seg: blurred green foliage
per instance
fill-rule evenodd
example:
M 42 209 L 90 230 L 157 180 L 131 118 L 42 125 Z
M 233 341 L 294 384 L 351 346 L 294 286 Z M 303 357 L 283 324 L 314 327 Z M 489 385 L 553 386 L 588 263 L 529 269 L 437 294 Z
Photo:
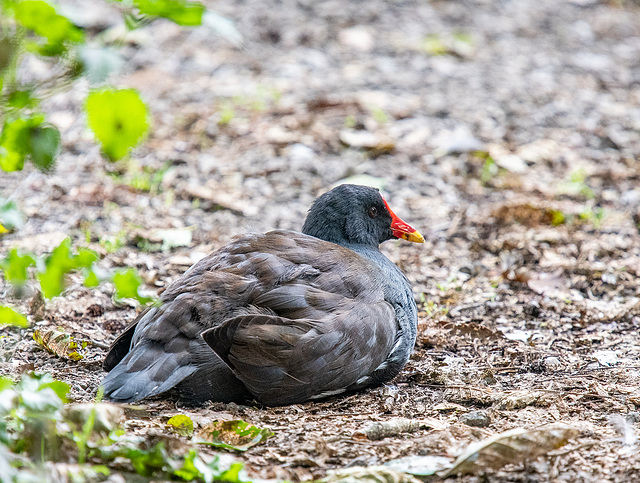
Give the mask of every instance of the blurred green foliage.
M 86 32 L 57 10 L 49 0 L 0 0 L 0 170 L 8 172 L 23 170 L 26 161 L 32 162 L 39 170 L 46 172 L 52 169 L 61 147 L 60 131 L 48 121 L 40 109 L 41 100 L 62 89 L 68 89 L 83 75 L 91 82 L 104 82 L 111 71 L 120 65 L 121 61 L 109 46 L 93 47 L 97 40 L 91 32 Z M 107 158 L 113 162 L 123 158 L 142 140 L 149 128 L 149 116 L 147 108 L 136 91 L 129 89 L 102 88 L 90 91 L 85 104 L 88 123 Z M 126 26 L 131 29 L 143 26 L 159 18 L 164 18 L 183 26 L 197 26 L 202 24 L 206 9 L 201 3 L 187 0 L 131 0 L 120 3 Z M 19 71 L 30 57 L 36 57 L 51 67 L 51 77 L 25 83 Z
M 17 312 L 11 308 L 6 306 L 0 306 L 0 326 L 5 325 L 9 325 L 24 328 L 28 327 L 28 322 L 26 318 L 21 314 Z
M 141 296 L 138 291 L 139 287 L 143 283 L 141 278 L 136 270 L 131 268 L 116 270 L 113 276 L 113 280 L 116 290 L 115 295 L 117 299 L 129 298 L 134 299 L 144 305 L 153 301 L 153 298 Z
M 114 471 L 128 473 L 127 479 L 138 481 L 131 473 L 135 473 L 154 480 L 203 481 L 207 482 L 220 481 L 239 483 L 243 481 L 241 476 L 242 464 L 233 462 L 224 466 L 219 455 L 204 459 L 196 449 L 189 447 L 182 456 L 169 450 L 164 442 L 150 443 L 145 437 L 128 435 L 116 425 L 121 413 L 108 404 L 98 402 L 92 405 L 80 404 L 67 404 L 67 396 L 70 386 L 47 375 L 24 375 L 17 383 L 6 377 L 0 377 L 0 481 L 5 482 L 50 481 L 50 471 L 60 462 L 58 471 L 67 475 L 70 481 L 102 481 Z
M 109 88 L 92 91 L 87 98 L 85 107 L 88 123 L 102 147 L 104 153 L 112 162 L 123 158 L 131 148 L 135 146 L 148 130 L 149 126 L 149 117 L 147 108 L 135 90 L 129 89 L 122 89 L 118 90 Z
M 142 281 L 136 270 L 130 268 L 117 270 L 112 273 L 105 272 L 98 275 L 94 269 L 94 265 L 99 259 L 98 254 L 92 250 L 80 247 L 74 255 L 72 251 L 70 238 L 66 238 L 48 255 L 40 257 L 30 254 L 22 254 L 15 248 L 11 250 L 8 255 L 0 260 L 0 269 L 6 281 L 10 283 L 17 288 L 21 288 L 29 279 L 29 268 L 35 266 L 35 277 L 38 281 L 42 292 L 45 298 L 49 299 L 61 294 L 67 286 L 67 275 L 72 272 L 82 271 L 84 276 L 84 285 L 88 287 L 94 287 L 104 280 L 114 282 L 116 299 L 128 298 L 135 299 L 143 305 L 155 301 L 152 297 L 141 296 L 138 291 Z

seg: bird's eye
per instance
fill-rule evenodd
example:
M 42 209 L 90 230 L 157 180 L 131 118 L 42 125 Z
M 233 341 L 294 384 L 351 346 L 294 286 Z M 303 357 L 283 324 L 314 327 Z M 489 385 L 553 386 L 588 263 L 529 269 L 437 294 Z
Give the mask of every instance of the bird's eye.
M 378 216 L 378 211 L 377 207 L 374 206 L 370 207 L 370 208 L 368 213 L 371 218 L 374 218 Z

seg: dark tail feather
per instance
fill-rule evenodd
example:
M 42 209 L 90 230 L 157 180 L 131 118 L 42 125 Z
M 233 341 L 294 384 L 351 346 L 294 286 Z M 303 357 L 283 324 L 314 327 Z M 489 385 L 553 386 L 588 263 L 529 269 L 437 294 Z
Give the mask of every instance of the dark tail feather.
M 104 397 L 108 400 L 120 402 L 133 402 L 165 392 L 172 388 L 197 371 L 197 366 L 190 364 L 182 365 L 176 360 L 175 355 L 162 352 L 154 354 L 158 356 L 151 365 L 146 366 L 139 364 L 142 354 L 146 360 L 149 355 L 154 353 L 153 349 L 144 344 L 137 346 L 117 365 L 106 375 L 101 384 L 104 389 Z

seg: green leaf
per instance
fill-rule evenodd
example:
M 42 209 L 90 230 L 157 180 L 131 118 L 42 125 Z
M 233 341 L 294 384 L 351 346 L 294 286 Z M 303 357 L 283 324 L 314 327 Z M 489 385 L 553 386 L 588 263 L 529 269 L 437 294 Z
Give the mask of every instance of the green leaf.
M 70 385 L 62 381 L 54 380 L 54 381 L 42 383 L 40 386 L 42 388 L 49 388 L 54 391 L 58 398 L 65 404 L 68 400 L 67 395 L 71 388 Z
M 15 120 L 5 122 L 0 140 L 0 168 L 5 171 L 9 172 L 22 170 L 24 166 L 24 161 L 28 153 L 28 148 L 30 144 L 30 130 L 35 123 L 33 118 L 20 118 Z
M 44 115 L 37 114 L 30 117 L 23 117 L 5 122 L 0 140 L 0 169 L 9 172 L 23 169 L 25 159 L 29 156 L 40 170 L 45 171 L 51 167 L 60 145 L 60 135 L 57 129 L 50 125 L 43 125 Z
M 55 159 L 59 151 L 61 138 L 60 133 L 56 127 L 51 125 L 37 127 L 32 129 L 30 135 L 30 153 L 32 161 L 40 171 L 47 172 L 53 167 Z
M 18 50 L 18 39 L 11 34 L 7 35 L 8 33 L 7 31 L 4 36 L 0 37 L 0 74 L 3 72 L 2 71 L 9 67 L 14 56 Z M 0 76 L 0 92 L 2 89 L 2 74 Z
M 63 402 L 52 388 L 39 386 L 34 390 L 26 389 L 22 389 L 19 393 L 21 404 L 31 411 L 44 412 L 52 412 L 62 407 Z
M 6 377 L 0 377 L 0 392 L 13 387 L 13 382 L 10 378 Z
M 202 474 L 198 469 L 195 462 L 199 457 L 197 453 L 194 449 L 190 449 L 188 453 L 185 456 L 183 466 L 173 472 L 174 476 L 175 476 L 185 481 L 190 481 L 201 478 Z
M 113 277 L 113 281 L 116 291 L 115 295 L 117 299 L 128 298 L 136 299 L 143 305 L 152 301 L 153 299 L 149 297 L 143 297 L 138 292 L 138 287 L 142 284 L 142 280 L 137 271 L 131 268 L 116 271 Z
M 93 270 L 89 270 L 85 275 L 84 286 L 89 288 L 96 287 L 100 284 L 100 281 L 97 275 Z
M 149 128 L 149 117 L 147 108 L 135 90 L 129 89 L 119 90 L 107 88 L 99 90 L 92 91 L 87 98 L 85 108 L 89 125 L 102 147 L 104 153 L 112 162 L 124 157 L 132 147 L 138 144 L 139 140 L 146 134 Z
M 183 436 L 190 436 L 193 434 L 194 426 L 193 422 L 190 417 L 183 414 L 177 414 L 172 417 L 167 421 L 167 425 L 171 427 L 175 432 Z
M 40 100 L 33 96 L 31 90 L 17 90 L 12 92 L 8 95 L 7 104 L 11 107 L 15 109 L 20 109 L 36 107 Z
M 77 255 L 73 259 L 76 268 L 89 268 L 95 261 L 99 260 L 99 256 L 95 251 L 85 248 L 79 247 Z
M 127 448 L 123 455 L 130 460 L 137 473 L 143 476 L 151 476 L 155 471 L 164 469 L 169 463 L 170 458 L 166 451 L 162 442 L 157 444 L 148 450 L 144 450 L 136 448 Z
M 37 277 L 40 282 L 43 294 L 47 298 L 51 298 L 60 294 L 65 289 L 65 276 L 69 272 L 83 268 L 90 269 L 93 263 L 99 258 L 97 254 L 91 250 L 84 248 L 80 248 L 77 255 L 73 256 L 71 253 L 71 240 L 67 237 L 52 252 L 45 260 L 45 270 L 38 273 Z
M 205 7 L 201 3 L 183 0 L 134 0 L 134 3 L 142 14 L 166 18 L 181 26 L 199 26 L 202 22 L 202 17 L 205 11 Z
M 43 293 L 46 298 L 51 298 L 62 293 L 65 287 L 64 278 L 66 274 L 74 268 L 73 259 L 71 256 L 70 249 L 71 240 L 67 238 L 58 245 L 46 259 L 45 264 L 46 268 L 44 272 L 39 272 L 38 277 Z
M 26 317 L 15 311 L 9 307 L 5 306 L 0 306 L 0 325 L 8 325 L 15 326 L 23 328 L 28 328 L 29 324 Z
M 0 268 L 4 273 L 5 279 L 14 285 L 22 285 L 27 281 L 28 275 L 27 271 L 28 267 L 35 265 L 35 259 L 29 255 L 25 255 L 21 256 L 16 248 L 15 248 L 10 251 L 8 256 L 0 261 Z
M 98 47 L 85 45 L 78 48 L 78 53 L 85 76 L 91 84 L 95 84 L 105 82 L 111 73 L 119 70 L 124 63 L 123 57 L 115 49 L 108 47 Z
M 0 223 L 9 230 L 13 230 L 22 227 L 25 221 L 24 216 L 17 206 L 15 202 L 0 198 Z
M 243 468 L 243 464 L 239 462 L 236 462 L 231 465 L 229 469 L 220 474 L 218 478 L 220 481 L 231 482 L 241 482 L 245 481 L 240 477 L 240 473 Z
M 45 1 L 39 0 L 25 0 L 15 4 L 15 17 L 23 26 L 31 30 L 37 34 L 47 39 L 47 44 L 43 45 L 36 45 L 36 50 L 43 55 L 59 55 L 65 51 L 64 43 L 82 43 L 84 40 L 84 35 L 82 31 L 74 25 L 65 17 L 56 13 L 55 9 Z

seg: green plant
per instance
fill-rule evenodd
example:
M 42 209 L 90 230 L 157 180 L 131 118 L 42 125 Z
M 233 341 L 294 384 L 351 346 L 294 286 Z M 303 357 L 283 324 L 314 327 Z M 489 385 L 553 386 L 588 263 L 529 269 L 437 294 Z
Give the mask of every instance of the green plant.
M 449 49 L 441 38 L 438 34 L 430 34 L 423 40 L 422 45 L 423 50 L 430 55 L 435 56 L 440 56 L 445 55 L 449 53 Z
M 92 33 L 84 31 L 63 15 L 47 0 L 0 0 L 0 134 L 0 169 L 6 171 L 22 170 L 26 161 L 31 161 L 39 170 L 48 171 L 52 169 L 61 144 L 61 136 L 57 128 L 48 122 L 40 107 L 42 100 L 72 86 L 80 77 L 85 76 L 93 83 L 103 83 L 111 70 L 121 62 L 109 45 L 87 45 L 87 36 L 98 43 Z M 103 87 L 90 91 L 85 103 L 88 123 L 107 158 L 112 161 L 123 158 L 143 138 L 149 127 L 148 109 L 135 90 Z M 161 17 L 183 26 L 196 26 L 202 24 L 205 8 L 201 3 L 187 0 L 130 0 L 120 2 L 126 26 L 130 29 L 139 28 Z M 36 57 L 50 66 L 50 77 L 25 83 L 20 71 L 30 57 Z
M 389 117 L 385 111 L 379 107 L 375 106 L 369 106 L 369 110 L 373 118 L 377 123 L 381 125 L 386 123 L 389 121 Z
M 160 190 L 161 183 L 165 175 L 171 166 L 171 162 L 166 162 L 162 168 L 155 168 L 147 166 L 142 166 L 133 160 L 126 163 L 124 172 L 114 171 L 109 173 L 118 183 L 128 186 L 136 190 L 149 192 L 156 195 Z
M 0 478 L 3 482 L 32 481 L 42 481 L 46 478 L 43 463 L 55 466 L 58 462 L 78 464 L 73 471 L 62 465 L 59 470 L 67 474 L 71 481 L 87 481 L 88 477 L 108 476 L 112 472 L 128 468 L 139 475 L 156 480 L 178 479 L 184 481 L 226 481 L 232 483 L 239 483 L 243 481 L 241 474 L 242 464 L 236 462 L 224 465 L 219 456 L 213 456 L 208 463 L 194 447 L 188 448 L 185 455 L 176 454 L 168 450 L 163 442 L 153 444 L 141 436 L 129 435 L 115 425 L 122 412 L 100 402 L 100 392 L 96 404 L 67 404 L 68 384 L 55 380 L 49 375 L 27 374 L 16 383 L 5 377 L 0 377 L 0 465 L 4 470 Z
M 21 314 L 17 312 L 11 308 L 6 306 L 0 306 L 0 326 L 5 325 L 15 326 L 19 327 L 24 328 L 28 327 L 28 322 L 26 318 Z
M 602 223 L 606 217 L 606 210 L 601 207 L 594 207 L 586 206 L 583 211 L 579 213 L 580 220 L 590 223 L 595 227 L 593 228 L 599 229 L 602 225 Z
M 274 88 L 269 88 L 260 85 L 256 89 L 254 93 L 250 95 L 236 95 L 230 98 L 222 99 L 219 103 L 219 114 L 218 125 L 223 126 L 227 125 L 237 117 L 239 113 L 245 112 L 248 113 L 255 113 L 265 111 L 269 105 L 276 105 L 279 101 L 281 97 L 281 92 Z
M 347 115 L 344 120 L 344 124 L 345 128 L 349 129 L 353 129 L 357 125 L 357 121 L 356 117 L 352 115 Z
M 24 223 L 24 216 L 17 206 L 15 202 L 0 197 L 0 235 L 7 232 L 20 228 Z
M 27 282 L 29 275 L 28 271 L 29 267 L 35 266 L 35 277 L 39 283 L 44 297 L 49 299 L 61 294 L 66 287 L 68 273 L 82 271 L 84 276 L 84 285 L 90 287 L 96 286 L 103 281 L 113 281 L 116 291 L 116 298 L 132 298 L 144 305 L 154 301 L 154 298 L 141 296 L 137 290 L 143 282 L 134 269 L 118 269 L 112 273 L 106 272 L 100 275 L 96 272 L 94 264 L 99 258 L 97 253 L 89 249 L 80 247 L 75 254 L 71 251 L 71 238 L 66 238 L 48 255 L 37 257 L 32 254 L 20 254 L 16 249 L 12 249 L 7 257 L 0 260 L 0 268 L 6 280 L 17 288 L 21 287 Z
M 100 246 L 105 249 L 106 253 L 115 253 L 121 249 L 126 243 L 127 232 L 125 230 L 121 230 L 112 236 L 101 237 L 99 241 Z
M 435 315 L 440 313 L 440 314 L 444 315 L 448 314 L 449 308 L 440 306 L 436 303 L 429 299 L 424 305 L 425 312 L 427 313 L 427 316 L 431 317 Z
M 486 187 L 498 173 L 499 171 L 497 166 L 494 160 L 491 156 L 487 156 L 484 162 L 481 173 L 481 184 Z
M 561 183 L 558 189 L 559 193 L 574 196 L 578 195 L 590 200 L 594 199 L 595 195 L 592 189 L 588 185 L 586 172 L 582 169 L 578 169 L 571 172 L 568 179 Z

